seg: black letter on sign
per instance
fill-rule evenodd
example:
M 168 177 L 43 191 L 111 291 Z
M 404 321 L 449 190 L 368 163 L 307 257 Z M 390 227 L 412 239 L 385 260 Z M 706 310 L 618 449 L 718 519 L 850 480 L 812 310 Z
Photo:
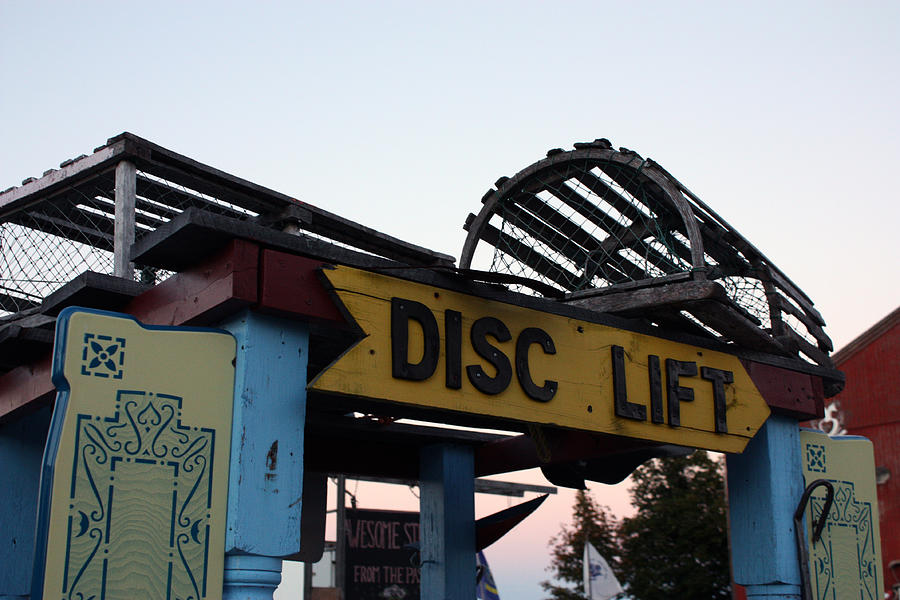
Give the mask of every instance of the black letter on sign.
M 646 408 L 647 407 L 627 401 L 626 378 L 625 371 L 624 348 L 617 345 L 612 345 L 612 352 L 613 382 L 614 390 L 614 400 L 615 414 L 620 417 L 643 421 L 646 421 Z
M 531 344 L 539 344 L 543 349 L 545 354 L 556 354 L 555 346 L 549 335 L 544 331 L 538 328 L 526 328 L 519 336 L 516 343 L 516 353 L 515 357 L 517 377 L 523 390 L 529 398 L 541 402 L 550 402 L 557 390 L 557 381 L 545 380 L 543 387 L 538 387 L 532 379 L 528 362 L 528 354 Z
M 660 360 L 659 356 L 649 354 L 648 359 L 649 385 L 650 389 L 651 422 L 659 424 L 665 423 L 664 422 Z
M 511 335 L 504 323 L 494 317 L 483 317 L 473 323 L 470 334 L 472 346 L 478 355 L 488 361 L 498 371 L 494 377 L 488 377 L 480 365 L 470 365 L 466 367 L 468 378 L 475 388 L 486 394 L 494 395 L 502 392 L 509 385 L 512 375 L 512 369 L 508 358 L 499 350 L 487 342 L 486 335 L 490 335 L 500 342 L 505 342 L 511 340 Z
M 701 367 L 701 377 L 706 380 L 711 381 L 713 386 L 714 402 L 715 428 L 716 433 L 727 433 L 726 412 L 725 384 L 730 384 L 734 382 L 733 372 L 705 367 Z
M 394 378 L 419 381 L 429 378 L 435 371 L 439 357 L 439 333 L 436 320 L 430 309 L 423 304 L 410 300 L 393 297 L 391 301 L 391 334 L 392 356 L 392 374 Z M 408 363 L 409 339 L 409 320 L 414 320 L 421 325 L 424 337 L 424 350 L 422 358 L 418 364 L 412 364 Z
M 446 310 L 444 319 L 445 325 L 445 384 L 447 388 L 454 389 L 461 389 L 461 338 L 462 334 L 461 319 L 461 312 L 450 310 Z
M 684 362 L 672 359 L 666 359 L 667 381 L 667 396 L 669 425 L 674 426 L 680 426 L 680 402 L 689 401 L 694 401 L 694 393 L 693 389 L 683 387 L 679 385 L 679 378 L 682 376 L 697 376 L 697 366 L 695 362 Z

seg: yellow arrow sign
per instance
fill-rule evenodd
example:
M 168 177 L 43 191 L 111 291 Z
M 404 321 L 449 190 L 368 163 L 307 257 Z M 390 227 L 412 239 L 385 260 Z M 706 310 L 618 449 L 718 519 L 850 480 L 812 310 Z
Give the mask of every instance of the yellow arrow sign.
M 312 390 L 512 420 L 522 423 L 545 424 L 728 452 L 740 452 L 769 416 L 769 408 L 736 356 L 663 339 L 355 269 L 342 267 L 323 272 L 340 300 L 366 336 L 309 384 Z

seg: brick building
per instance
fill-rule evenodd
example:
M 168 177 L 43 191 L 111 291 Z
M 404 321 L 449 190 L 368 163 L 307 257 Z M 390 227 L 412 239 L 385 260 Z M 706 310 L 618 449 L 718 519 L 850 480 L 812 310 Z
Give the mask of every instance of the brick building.
M 843 428 L 847 434 L 865 436 L 873 442 L 877 477 L 884 576 L 888 587 L 900 584 L 900 489 L 900 375 L 900 307 L 888 315 L 833 355 L 834 365 L 846 374 L 846 385 L 843 391 L 835 397 L 830 422 L 828 416 L 822 425 L 834 433 Z M 892 562 L 898 565 L 892 572 L 889 566 Z

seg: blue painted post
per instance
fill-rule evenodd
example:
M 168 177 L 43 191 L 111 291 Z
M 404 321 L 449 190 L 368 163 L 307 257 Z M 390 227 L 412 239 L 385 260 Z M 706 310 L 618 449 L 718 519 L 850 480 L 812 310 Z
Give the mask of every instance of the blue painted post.
M 308 351 L 308 329 L 305 324 L 247 311 L 222 325 L 237 338 L 237 356 L 227 522 L 224 599 L 229 600 L 269 600 L 280 579 L 281 557 L 296 553 L 300 546 L 303 468 L 303 439 L 306 409 L 306 386 Z
M 421 600 L 471 600 L 475 594 L 474 468 L 473 450 L 469 447 L 445 444 L 440 444 L 422 448 L 420 456 L 420 498 Z
M 281 559 L 264 556 L 232 554 L 226 555 L 224 567 L 224 598 L 230 600 L 272 600 L 274 592 L 281 580 L 282 563 Z
M 32 575 L 35 528 L 42 460 L 52 409 L 47 407 L 34 413 L 0 426 L 0 504 L 3 508 L 0 512 L 0 564 L 0 600 L 24 599 L 30 596 Z
M 794 419 L 772 415 L 741 455 L 728 455 L 727 465 L 732 556 L 735 583 L 746 586 L 748 599 L 761 598 L 768 600 L 799 600 L 801 592 L 801 579 L 793 523 L 793 514 L 803 492 L 798 422 Z

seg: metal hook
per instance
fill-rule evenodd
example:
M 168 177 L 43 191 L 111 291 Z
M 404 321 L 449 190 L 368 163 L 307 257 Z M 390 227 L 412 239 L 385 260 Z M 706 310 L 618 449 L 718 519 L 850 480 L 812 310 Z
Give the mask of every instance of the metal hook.
M 823 479 L 818 479 L 809 484 L 806 488 L 795 511 L 793 519 L 801 572 L 802 586 L 802 600 L 812 600 L 812 594 L 809 570 L 809 553 L 802 521 L 807 506 L 812 493 L 817 487 L 826 487 L 826 495 L 825 502 L 819 518 L 811 523 L 812 537 L 813 544 L 819 541 L 833 503 L 834 495 L 834 488 L 831 482 Z
M 815 488 L 824 486 L 826 489 L 826 494 L 825 503 L 818 520 L 814 522 L 812 540 L 814 544 L 819 541 L 834 499 L 834 489 L 833 485 L 830 481 L 822 479 L 817 479 L 807 486 L 802 496 L 794 515 L 794 520 L 795 524 L 801 522 L 810 497 Z

